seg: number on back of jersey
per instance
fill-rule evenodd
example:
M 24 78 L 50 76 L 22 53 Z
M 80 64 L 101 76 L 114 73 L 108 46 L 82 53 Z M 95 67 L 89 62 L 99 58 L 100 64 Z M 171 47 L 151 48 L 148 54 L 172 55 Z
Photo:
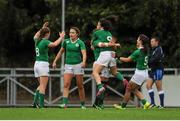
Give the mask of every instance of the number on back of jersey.
M 40 55 L 39 50 L 39 48 L 36 48 L 36 56 L 39 56 Z

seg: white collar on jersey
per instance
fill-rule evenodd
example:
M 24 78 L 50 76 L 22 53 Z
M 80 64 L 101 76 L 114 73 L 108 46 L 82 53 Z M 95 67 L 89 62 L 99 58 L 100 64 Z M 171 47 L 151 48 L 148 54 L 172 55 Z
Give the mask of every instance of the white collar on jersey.
M 70 37 L 71 43 L 76 43 L 77 39 L 78 40 L 80 39 L 78 38 L 74 41 L 73 42 L 71 38 Z
M 140 46 L 142 47 L 137 48 L 139 49 L 143 49 L 145 47 Z

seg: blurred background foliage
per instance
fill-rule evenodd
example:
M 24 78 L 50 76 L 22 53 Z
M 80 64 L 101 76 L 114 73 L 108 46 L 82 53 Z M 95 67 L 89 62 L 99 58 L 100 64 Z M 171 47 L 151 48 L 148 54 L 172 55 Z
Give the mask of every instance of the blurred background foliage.
M 95 28 L 98 20 L 103 17 L 111 16 L 113 15 L 117 17 L 117 21 L 113 22 L 114 30 L 119 42 L 122 46 L 122 48 L 117 50 L 117 55 L 128 56 L 136 47 L 136 38 L 140 33 L 144 33 L 150 37 L 154 36 L 158 36 L 161 40 L 161 44 L 165 53 L 165 67 L 172 67 L 179 68 L 180 66 L 179 60 L 180 60 L 180 0 L 149 0 L 145 1 L 141 0 L 76 0 L 66 0 L 65 15 L 65 27 L 67 34 L 70 26 L 76 26 L 80 28 L 81 32 L 81 38 L 86 44 L 88 55 L 88 66 L 91 67 L 93 60 L 93 54 L 90 48 L 90 41 L 92 32 Z M 0 45 L 1 45 L 0 52 L 0 67 L 33 67 L 35 53 L 34 50 L 34 45 L 33 36 L 41 27 L 44 21 L 50 21 L 51 35 L 50 40 L 55 41 L 58 37 L 58 32 L 61 31 L 61 0 L 0 0 L 0 38 L 1 36 Z M 59 47 L 50 50 L 50 61 L 51 63 L 55 55 L 58 51 Z M 120 64 L 119 67 L 135 67 L 134 64 Z

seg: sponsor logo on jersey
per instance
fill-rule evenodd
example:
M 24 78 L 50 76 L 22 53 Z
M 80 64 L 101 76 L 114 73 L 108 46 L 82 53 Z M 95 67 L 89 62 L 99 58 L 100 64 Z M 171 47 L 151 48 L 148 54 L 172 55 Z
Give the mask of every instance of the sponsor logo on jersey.
M 70 41 L 66 41 L 66 44 L 70 43 Z
M 79 47 L 79 44 L 77 43 L 74 45 L 77 47 Z
M 107 40 L 110 41 L 112 40 L 112 36 L 107 36 Z

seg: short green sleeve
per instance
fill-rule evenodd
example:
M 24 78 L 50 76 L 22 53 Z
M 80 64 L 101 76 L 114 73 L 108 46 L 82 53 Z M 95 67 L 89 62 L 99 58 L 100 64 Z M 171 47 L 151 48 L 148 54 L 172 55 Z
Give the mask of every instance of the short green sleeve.
M 80 49 L 82 50 L 86 50 L 86 49 L 85 45 L 83 41 L 80 41 Z
M 135 50 L 129 57 L 134 61 L 136 61 L 139 56 L 140 52 L 139 48 L 138 50 Z
M 61 46 L 62 48 L 66 48 L 66 40 L 64 40 Z

